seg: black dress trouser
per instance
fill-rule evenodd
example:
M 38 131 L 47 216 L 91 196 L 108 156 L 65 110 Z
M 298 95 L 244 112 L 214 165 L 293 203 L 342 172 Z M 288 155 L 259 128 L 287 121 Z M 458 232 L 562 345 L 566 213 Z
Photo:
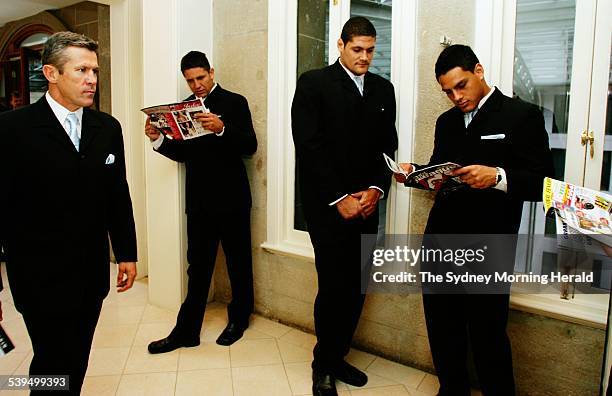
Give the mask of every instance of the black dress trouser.
M 175 328 L 171 333 L 179 338 L 192 340 L 200 336 L 211 281 L 216 259 L 219 242 L 221 242 L 225 254 L 228 273 L 232 291 L 232 300 L 228 307 L 228 316 L 229 322 L 233 322 L 244 328 L 248 327 L 249 319 L 254 303 L 252 265 L 250 221 L 250 208 L 238 211 L 209 213 L 195 213 L 187 215 L 187 226 L 188 246 L 187 257 L 189 265 L 187 270 L 188 278 L 188 286 L 187 295 L 179 311 Z
M 32 344 L 33 356 L 29 370 L 29 375 L 69 375 L 69 391 L 31 391 L 31 395 L 51 394 L 56 395 L 79 395 L 86 373 L 91 346 L 96 326 L 101 312 L 102 300 L 85 303 L 74 309 L 64 311 L 60 308 L 50 306 L 47 312 L 24 313 L 23 318 Z
M 332 372 L 348 353 L 363 307 L 365 296 L 362 292 L 362 272 L 369 272 L 371 262 L 369 258 L 362 260 L 361 234 L 372 234 L 375 241 L 378 223 L 378 213 L 376 212 L 367 219 L 344 220 L 338 213 L 336 207 L 330 207 L 327 217 L 308 221 L 308 227 L 315 254 L 315 263 L 318 280 L 318 290 L 314 307 L 314 317 L 317 340 L 313 353 L 314 357 L 312 369 L 319 372 Z
M 467 364 L 468 355 L 467 344 L 471 345 L 476 370 L 483 394 L 499 396 L 514 395 L 515 389 L 510 342 L 506 332 L 509 304 L 509 294 L 423 294 L 423 302 L 430 346 L 434 364 L 440 384 L 439 395 L 444 396 L 470 396 L 470 388 Z

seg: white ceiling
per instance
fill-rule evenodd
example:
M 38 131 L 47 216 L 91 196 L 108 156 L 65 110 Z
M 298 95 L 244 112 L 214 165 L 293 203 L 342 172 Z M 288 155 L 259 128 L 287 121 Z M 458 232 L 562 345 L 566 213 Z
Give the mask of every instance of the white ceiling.
M 81 0 L 0 0 L 0 27 L 8 22 L 34 15 L 45 10 L 61 8 L 67 6 L 80 2 Z

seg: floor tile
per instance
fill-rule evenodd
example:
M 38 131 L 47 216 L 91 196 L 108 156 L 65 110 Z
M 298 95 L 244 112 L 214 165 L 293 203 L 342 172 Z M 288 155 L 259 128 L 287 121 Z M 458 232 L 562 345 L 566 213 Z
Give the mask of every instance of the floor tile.
M 285 341 L 278 339 L 277 342 L 281 355 L 281 357 L 284 363 L 309 362 L 311 362 L 313 358 L 313 354 L 312 349 L 307 349 Z
M 152 323 L 140 324 L 137 329 L 133 344 L 135 346 L 147 346 L 150 342 L 164 338 L 168 336 L 174 327 L 174 323 L 166 322 L 168 323 Z
M 199 395 L 206 396 L 222 396 L 233 395 L 232 373 L 229 367 L 224 369 L 215 369 L 191 371 L 179 372 L 177 378 L 176 391 L 175 395 L 180 396 L 195 396 Z
M 177 350 L 171 352 L 159 354 L 150 354 L 148 351 L 146 346 L 133 346 L 130 352 L 124 371 L 125 374 L 147 373 L 162 372 L 176 372 L 178 365 L 179 351 Z
M 273 337 L 279 338 L 287 333 L 293 329 L 288 326 L 282 324 L 259 316 L 254 316 L 251 320 L 249 328 L 265 333 Z
M 369 366 L 377 357 L 373 355 L 353 348 L 351 348 L 348 354 L 345 359 L 347 362 L 361 370 L 366 370 Z
M 170 322 L 175 322 L 177 317 L 177 311 L 160 308 L 152 305 L 146 305 L 141 321 L 141 323 L 147 323 Z
M 29 354 L 29 352 L 16 352 L 13 350 L 7 354 L 0 357 L 0 375 L 8 375 L 14 373 L 21 364 L 26 358 Z
M 227 325 L 227 321 L 220 319 L 213 319 L 209 320 L 205 320 L 203 323 L 202 329 L 200 334 L 200 338 L 201 342 L 214 342 L 225 328 Z
M 125 347 L 120 348 L 93 348 L 90 353 L 88 368 L 86 375 L 89 376 L 101 376 L 121 374 L 123 370 L 131 348 Z
M 282 363 L 279 351 L 275 339 L 265 339 L 263 340 L 241 340 L 237 342 L 230 347 L 231 367 L 256 366 Z
M 92 347 L 96 348 L 129 347 L 133 344 L 136 332 L 138 328 L 138 324 L 124 324 L 126 325 L 106 326 L 97 326 L 94 336 Z
M 316 343 L 316 338 L 314 335 L 306 333 L 297 329 L 291 329 L 291 330 L 279 338 L 279 340 L 285 341 L 298 346 L 301 346 L 302 348 L 312 350 Z
M 393 380 L 406 386 L 412 388 L 416 388 L 420 385 L 427 373 L 404 365 L 381 358 L 376 358 L 372 364 L 368 368 L 368 372 Z
M 87 377 L 85 378 L 81 392 L 81 396 L 115 396 L 117 389 L 121 376 L 117 375 L 112 376 L 105 376 Z
M 283 365 L 278 365 L 273 365 L 246 367 L 232 368 L 232 372 L 234 391 L 234 396 L 290 396 L 292 394 Z
M 357 389 L 351 390 L 351 395 L 354 396 L 413 396 L 413 393 L 410 393 L 404 386 L 400 385 L 396 385 L 394 386 L 388 386 L 375 388 L 361 389 Z
M 416 389 L 420 391 L 432 395 L 436 395 L 438 391 L 439 387 L 439 383 L 437 377 L 428 373 L 427 373 L 422 381 Z
M 117 396 L 164 396 L 173 395 L 175 391 L 176 379 L 176 372 L 166 372 L 164 373 L 152 373 L 136 374 L 122 375 L 117 392 Z
M 369 372 L 366 369 L 366 373 L 368 377 L 368 383 L 361 388 L 348 385 L 349 390 L 353 391 L 353 390 L 365 388 L 371 388 L 389 386 L 394 385 L 398 385 L 397 382 L 377 375 Z
M 118 325 L 139 323 L 142 317 L 144 310 L 144 306 L 107 306 L 102 309 L 98 325 Z
M 179 352 L 179 358 L 178 371 L 226 368 L 230 368 L 230 351 L 229 347 L 217 345 L 215 342 L 207 342 L 193 348 L 182 348 Z

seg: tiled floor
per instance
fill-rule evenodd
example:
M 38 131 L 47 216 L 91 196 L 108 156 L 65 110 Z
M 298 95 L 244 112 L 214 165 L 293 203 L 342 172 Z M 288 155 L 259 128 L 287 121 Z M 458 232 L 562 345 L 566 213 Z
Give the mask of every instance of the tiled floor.
M 176 313 L 150 305 L 147 301 L 147 282 L 137 281 L 132 290 L 120 295 L 113 291 L 105 301 L 94 339 L 83 395 L 110 395 L 238 395 L 242 396 L 307 395 L 311 393 L 311 373 L 310 364 L 315 336 L 255 315 L 243 338 L 229 348 L 217 345 L 214 341 L 226 324 L 226 306 L 216 303 L 209 304 L 206 314 L 200 347 L 187 348 L 160 355 L 150 355 L 145 348 L 149 342 L 166 336 L 173 327 Z M 353 349 L 348 357 L 348 361 L 367 372 L 370 380 L 364 388 L 357 388 L 338 383 L 340 395 L 367 396 L 436 395 L 438 378 L 427 373 Z M 29 339 L 21 317 L 12 304 L 10 294 L 5 290 L 0 295 L 4 317 L 2 325 L 16 344 L 16 349 L 0 360 L 0 374 L 26 374 L 32 354 Z M 3 391 L 0 395 L 19 395 L 27 392 Z

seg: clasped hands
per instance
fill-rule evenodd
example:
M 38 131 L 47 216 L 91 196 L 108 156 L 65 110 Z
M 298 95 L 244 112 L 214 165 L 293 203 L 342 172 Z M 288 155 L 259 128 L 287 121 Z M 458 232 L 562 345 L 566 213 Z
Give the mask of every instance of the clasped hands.
M 358 217 L 365 219 L 375 212 L 381 193 L 380 191 L 374 188 L 369 188 L 369 189 L 353 193 L 348 195 L 336 204 L 336 208 L 342 217 L 347 220 L 354 219 Z
M 497 184 L 497 168 L 481 165 L 470 165 L 455 170 L 450 174 L 453 176 L 459 176 L 462 182 L 475 189 L 484 189 L 492 187 Z M 413 165 L 409 163 L 400 163 L 399 166 L 408 174 L 413 171 Z M 405 183 L 407 177 L 402 174 L 394 173 L 395 180 L 400 183 Z

